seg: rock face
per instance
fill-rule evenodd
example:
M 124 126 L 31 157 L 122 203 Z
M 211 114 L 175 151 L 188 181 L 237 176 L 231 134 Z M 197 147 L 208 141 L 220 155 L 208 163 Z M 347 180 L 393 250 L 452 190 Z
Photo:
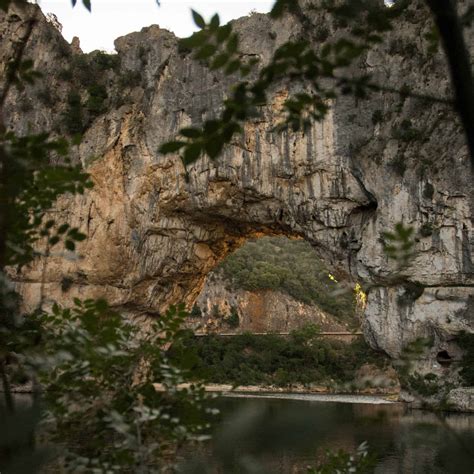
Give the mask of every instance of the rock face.
M 248 291 L 231 287 L 230 283 L 221 278 L 219 274 L 213 273 L 210 278 L 207 278 L 204 287 L 196 301 L 201 313 L 200 319 L 193 319 L 193 324 L 207 331 L 216 331 L 228 333 L 238 332 L 289 332 L 309 324 L 316 324 L 324 331 L 348 331 L 347 326 L 338 322 L 335 317 L 325 312 L 315 305 L 310 305 L 300 302 L 288 295 L 279 291 L 266 290 Z M 233 314 L 239 318 L 234 324 L 226 322 Z
M 470 387 L 466 388 L 461 388 L 453 389 L 448 395 L 447 401 L 455 410 L 459 411 L 470 412 L 474 412 L 474 387 Z
M 235 77 L 224 77 L 193 60 L 188 52 L 180 50 L 175 35 L 154 25 L 116 40 L 119 66 L 105 70 L 99 79 L 109 93 L 103 112 L 90 118 L 81 143 L 72 156 L 84 164 L 96 184 L 84 197 L 62 197 L 53 212 L 57 220 L 67 219 L 89 236 L 80 247 L 81 258 L 67 261 L 61 255 L 38 261 L 19 273 L 11 271 L 28 309 L 53 300 L 66 304 L 74 297 L 107 297 L 112 304 L 133 315 L 157 315 L 170 303 L 182 301 L 192 304 L 200 291 L 206 275 L 226 256 L 249 238 L 274 234 L 304 237 L 332 267 L 362 283 L 369 295 L 363 330 L 371 344 L 396 358 L 406 343 L 422 336 L 434 336 L 433 354 L 442 349 L 460 329 L 474 330 L 474 205 L 473 178 L 459 121 L 446 105 L 389 93 L 376 93 L 368 100 L 355 102 L 353 98 L 339 97 L 324 120 L 302 133 L 278 134 L 272 129 L 279 120 L 281 103 L 296 86 L 284 83 L 274 89 L 272 102 L 225 150 L 221 158 L 212 163 L 206 156 L 189 168 L 189 180 L 179 157 L 159 155 L 158 145 L 174 137 L 180 127 L 198 123 L 216 114 Z M 29 130 L 60 129 L 71 91 L 77 91 L 86 102 L 87 88 L 76 75 L 69 79 L 62 73 L 83 57 L 60 38 L 60 33 L 40 16 L 26 51 L 47 78 L 21 92 L 11 94 L 6 110 L 6 122 L 20 134 Z M 396 89 L 406 84 L 420 93 L 446 97 L 450 95 L 448 75 L 442 54 L 428 55 L 424 35 L 429 29 L 427 10 L 414 1 L 410 12 L 384 41 L 354 66 L 354 73 L 373 73 L 375 81 Z M 235 29 L 241 34 L 243 54 L 256 55 L 264 65 L 278 45 L 303 33 L 291 17 L 274 23 L 265 15 L 255 14 L 234 22 Z M 406 269 L 394 276 L 396 267 L 384 254 L 380 235 L 401 221 L 418 231 L 414 258 Z M 33 8 L 1 14 L 0 54 L 4 65 Z M 28 100 L 47 86 L 55 96 L 51 106 L 40 103 L 27 107 Z M 330 38 L 337 33 L 332 19 L 320 17 L 315 24 L 327 24 Z M 466 37 L 472 49 L 472 30 L 466 30 Z

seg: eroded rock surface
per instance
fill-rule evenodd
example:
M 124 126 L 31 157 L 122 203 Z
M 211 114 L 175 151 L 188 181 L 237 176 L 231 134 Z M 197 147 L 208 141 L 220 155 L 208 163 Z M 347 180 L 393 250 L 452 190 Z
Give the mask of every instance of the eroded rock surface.
M 270 290 L 259 290 L 249 291 L 233 287 L 231 283 L 221 277 L 219 273 L 213 273 L 211 277 L 207 279 L 202 291 L 195 302 L 201 313 L 198 318 L 191 319 L 192 325 L 206 332 L 242 333 L 247 331 L 259 333 L 272 332 L 290 332 L 310 324 L 317 324 L 323 332 L 346 332 L 350 330 L 347 324 L 341 323 L 332 315 L 324 311 L 315 304 L 306 304 L 280 291 Z M 232 318 L 239 318 L 232 323 Z
M 379 92 L 364 102 L 345 97 L 338 98 L 324 121 L 299 134 L 277 134 L 272 129 L 279 120 L 281 103 L 296 86 L 284 83 L 274 89 L 272 102 L 214 162 L 205 157 L 189 168 L 189 181 L 179 157 L 159 155 L 158 145 L 174 137 L 180 127 L 195 124 L 216 114 L 235 78 L 210 71 L 178 48 L 178 40 L 173 34 L 154 25 L 116 40 L 119 66 L 104 71 L 100 79 L 108 91 L 106 110 L 88 122 L 82 143 L 72 154 L 86 166 L 96 186 L 83 197 L 62 197 L 53 214 L 69 220 L 89 236 L 80 247 L 80 259 L 66 260 L 60 255 L 38 261 L 14 276 L 27 308 L 54 300 L 67 305 L 73 297 L 103 297 L 130 314 L 156 316 L 168 305 L 182 300 L 192 305 L 208 272 L 224 257 L 251 237 L 275 233 L 306 238 L 333 268 L 361 282 L 369 293 L 364 330 L 371 344 L 397 357 L 405 344 L 420 336 L 434 336 L 434 351 L 447 344 L 460 329 L 474 330 L 474 283 L 473 178 L 459 121 L 446 105 Z M 75 75 L 71 80 L 60 74 L 82 55 L 62 40 L 59 33 L 40 16 L 26 51 L 47 79 L 10 96 L 5 118 L 15 131 L 55 129 L 60 133 L 70 91 L 75 90 L 86 103 L 88 90 Z M 387 39 L 354 66 L 354 72 L 374 74 L 374 80 L 396 89 L 406 84 L 418 92 L 444 97 L 450 96 L 448 74 L 442 54 L 428 55 L 424 34 L 429 30 L 428 13 L 414 1 L 408 18 Z M 234 23 L 241 36 L 243 53 L 257 56 L 264 65 L 278 45 L 303 33 L 291 17 L 274 23 L 265 15 L 255 14 Z M 416 228 L 415 258 L 401 274 L 394 276 L 396 267 L 383 252 L 381 234 L 401 221 Z M 1 53 L 4 63 L 11 50 L 11 40 L 20 37 L 28 12 L 17 10 L 1 15 Z M 23 105 L 47 86 L 53 93 L 52 105 Z M 337 34 L 331 18 L 320 18 L 331 36 Z M 472 29 L 465 34 L 472 48 Z

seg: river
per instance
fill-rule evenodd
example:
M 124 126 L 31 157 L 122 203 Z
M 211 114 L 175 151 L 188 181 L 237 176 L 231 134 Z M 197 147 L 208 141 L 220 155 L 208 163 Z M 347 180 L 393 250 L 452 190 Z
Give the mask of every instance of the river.
M 412 410 L 402 404 L 384 404 L 370 397 L 293 395 L 275 395 L 255 396 L 250 395 L 220 398 L 216 402 L 222 413 L 222 420 L 215 433 L 212 448 L 204 449 L 195 458 L 202 456 L 201 463 L 206 469 L 183 469 L 183 472 L 248 472 L 280 474 L 303 473 L 308 466 L 314 466 L 322 457 L 326 449 L 337 450 L 354 450 L 365 440 L 369 446 L 369 452 L 376 456 L 375 474 L 474 474 L 474 415 L 451 413 L 436 414 L 428 411 Z M 212 465 L 210 458 L 222 458 L 227 462 L 226 467 Z
M 187 474 L 230 474 L 234 473 L 283 474 L 307 473 L 307 466 L 315 466 L 323 457 L 327 449 L 353 451 L 364 441 L 368 443 L 370 453 L 376 457 L 375 474 L 474 474 L 474 414 L 450 413 L 438 413 L 410 409 L 404 404 L 385 402 L 380 398 L 366 396 L 279 394 L 261 394 L 229 395 L 218 398 L 214 402 L 221 412 L 221 419 L 216 426 L 212 440 L 181 452 L 182 460 L 179 472 Z M 19 404 L 30 404 L 28 395 L 17 395 L 16 399 Z

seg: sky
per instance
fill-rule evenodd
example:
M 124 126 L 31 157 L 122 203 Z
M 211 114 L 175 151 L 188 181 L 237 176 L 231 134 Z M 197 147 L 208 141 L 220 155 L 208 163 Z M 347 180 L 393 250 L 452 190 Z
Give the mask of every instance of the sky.
M 208 20 L 216 11 L 220 16 L 222 24 L 248 14 L 253 10 L 260 12 L 268 12 L 275 0 L 217 0 L 212 1 L 200 0 L 161 0 L 159 8 L 155 0 L 92 0 L 92 13 L 88 12 L 82 5 L 82 0 L 78 0 L 76 7 L 72 9 L 71 0 L 38 0 L 37 2 L 45 14 L 50 12 L 55 14 L 63 26 L 62 35 L 70 42 L 75 35 L 80 38 L 81 47 L 84 52 L 100 49 L 110 52 L 114 50 L 113 41 L 118 37 L 139 30 L 144 27 L 155 24 L 172 31 L 179 37 L 186 37 L 196 30 L 189 9 L 194 8 Z

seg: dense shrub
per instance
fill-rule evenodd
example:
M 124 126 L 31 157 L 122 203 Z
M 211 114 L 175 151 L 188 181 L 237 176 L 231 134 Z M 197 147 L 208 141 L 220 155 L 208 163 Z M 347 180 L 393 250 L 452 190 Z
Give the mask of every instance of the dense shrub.
M 58 77 L 60 80 L 68 82 L 73 80 L 73 73 L 71 69 L 61 69 L 58 73 Z
M 100 51 L 96 51 L 86 55 L 74 55 L 72 61 L 71 69 L 73 78 L 85 87 L 89 87 L 101 82 L 104 78 L 104 72 L 108 70 L 117 70 L 120 63 L 120 58 L 116 55 L 108 54 Z
M 417 372 L 407 377 L 405 385 L 409 388 L 411 392 L 415 392 L 422 396 L 427 397 L 435 395 L 439 392 L 440 388 L 437 376 L 435 374 L 429 373 L 423 376 Z
M 469 386 L 474 386 L 474 334 L 462 332 L 458 339 L 459 346 L 463 349 L 464 353 L 463 357 L 461 361 L 461 369 L 460 373 L 465 383 Z
M 101 71 L 110 70 L 108 69 L 115 70 L 119 67 L 120 63 L 120 57 L 116 54 L 109 54 L 102 51 L 96 51 L 91 54 L 91 59 L 95 64 L 96 68 Z
M 399 140 L 407 142 L 418 140 L 422 137 L 421 131 L 415 128 L 412 124 L 410 120 L 403 120 L 399 127 L 392 127 L 392 137 Z
M 352 383 L 356 371 L 364 363 L 384 364 L 385 360 L 381 355 L 370 349 L 363 339 L 359 339 L 349 344 L 334 340 L 322 339 L 313 325 L 301 330 L 293 332 L 290 337 L 274 335 L 255 335 L 248 333 L 231 337 L 220 337 L 216 335 L 205 337 L 194 337 L 190 331 L 180 342 L 173 345 L 169 351 L 170 360 L 184 368 L 191 369 L 194 377 L 212 383 L 230 383 L 240 385 L 267 384 L 283 386 L 299 383 L 303 384 L 320 383 Z
M 125 70 L 119 77 L 119 86 L 122 88 L 133 88 L 141 85 L 142 80 L 142 76 L 140 71 Z
M 251 291 L 261 289 L 279 290 L 285 292 L 298 300 L 308 304 L 316 304 L 339 319 L 345 321 L 354 321 L 355 307 L 354 296 L 349 292 L 342 294 L 333 294 L 341 287 L 329 277 L 330 271 L 317 256 L 309 243 L 301 240 L 290 240 L 284 237 L 274 237 L 250 241 L 223 261 L 217 270 L 222 272 L 224 277 L 236 287 Z
M 67 108 L 63 116 L 64 120 L 64 125 L 67 132 L 73 134 L 82 133 L 84 128 L 83 117 L 83 111 L 81 99 L 80 95 L 77 92 L 71 91 L 67 98 Z
M 202 312 L 200 308 L 197 304 L 194 304 L 190 313 L 190 317 L 193 318 L 201 318 L 202 316 Z
M 88 111 L 92 116 L 96 116 L 102 113 L 106 110 L 105 102 L 108 97 L 107 92 L 104 86 L 99 84 L 94 84 L 88 88 L 88 92 L 89 96 L 86 105 Z
M 229 327 L 234 328 L 235 328 L 239 327 L 240 323 L 240 321 L 237 309 L 233 306 L 229 315 L 225 320 L 225 321 Z

